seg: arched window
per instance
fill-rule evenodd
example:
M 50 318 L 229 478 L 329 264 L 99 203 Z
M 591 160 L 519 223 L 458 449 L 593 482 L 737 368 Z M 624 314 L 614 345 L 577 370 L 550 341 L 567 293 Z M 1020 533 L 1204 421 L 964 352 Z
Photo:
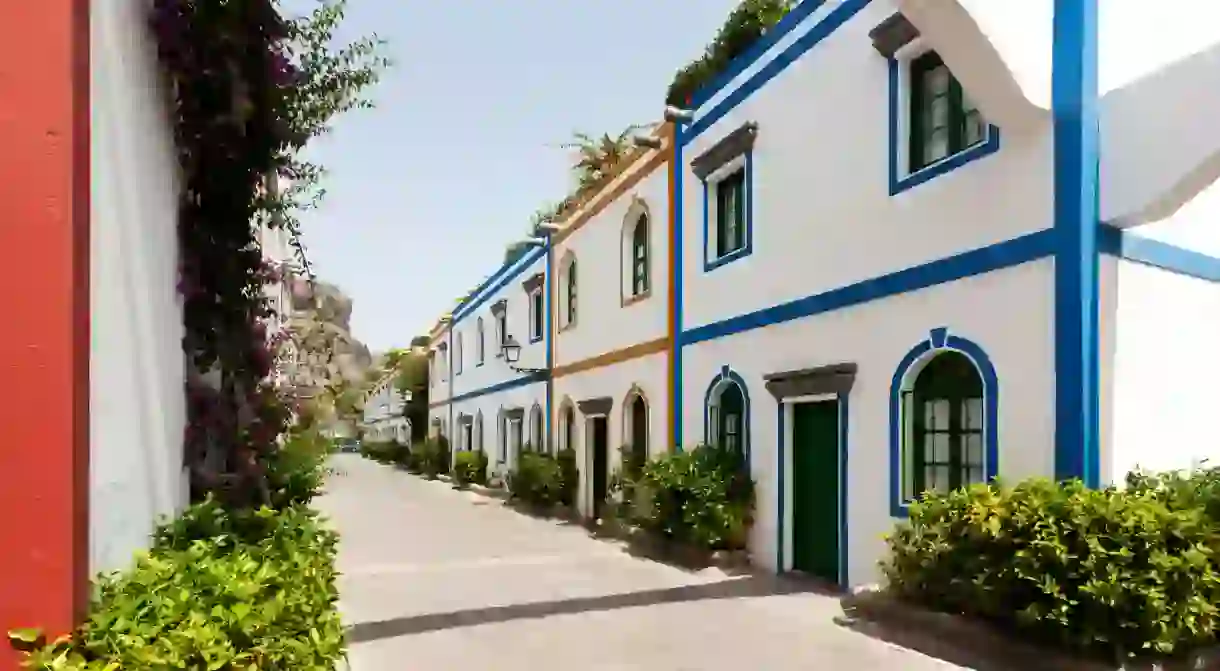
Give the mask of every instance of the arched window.
M 483 415 L 480 409 L 476 413 L 474 431 L 474 449 L 480 452 L 484 451 L 483 436 Z
M 705 442 L 710 445 L 733 451 L 748 458 L 750 445 L 749 434 L 749 397 L 743 378 L 725 366 L 709 386 L 705 396 L 706 411 Z
M 578 298 L 577 293 L 577 269 L 576 260 L 573 258 L 568 265 L 565 287 L 566 291 L 566 320 L 569 325 L 575 323 L 576 319 Z
M 959 351 L 946 349 L 934 353 L 915 375 L 909 387 L 902 391 L 903 440 L 905 493 L 908 500 L 928 491 L 944 492 L 987 480 L 984 435 L 985 424 L 984 383 L 979 371 L 971 359 Z
M 633 469 L 638 469 L 647 461 L 649 452 L 649 429 L 647 400 L 639 389 L 635 388 L 630 392 L 624 405 L 624 421 L 623 434 L 626 438 Z
M 455 369 L 455 375 L 461 374 L 463 370 L 464 349 L 463 344 L 463 333 L 458 333 L 456 338 L 454 355 L 455 361 L 454 367 Z
M 544 421 L 542 409 L 538 404 L 534 404 L 531 409 L 530 414 L 530 444 L 533 451 L 538 452 L 545 452 Z
M 485 358 L 485 347 L 484 324 L 483 317 L 478 317 L 476 325 L 476 365 L 483 365 Z
M 574 450 L 576 446 L 576 425 L 574 409 L 570 403 L 566 403 L 563 407 L 560 414 L 560 443 L 559 448 L 562 450 L 570 449 Z
M 647 213 L 641 213 L 635 223 L 631 234 L 631 296 L 636 297 L 641 296 L 647 293 L 650 287 L 648 248 L 649 228 L 649 222 Z

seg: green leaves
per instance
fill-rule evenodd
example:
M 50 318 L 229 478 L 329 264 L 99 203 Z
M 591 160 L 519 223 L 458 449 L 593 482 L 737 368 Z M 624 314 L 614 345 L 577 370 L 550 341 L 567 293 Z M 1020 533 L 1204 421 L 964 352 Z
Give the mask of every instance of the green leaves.
M 484 485 L 487 479 L 488 457 L 482 450 L 467 450 L 458 452 L 454 458 L 453 481 L 459 487 L 464 487 L 470 484 Z
M 510 494 L 513 498 L 529 504 L 544 507 L 562 503 L 570 505 L 573 501 L 572 496 L 575 490 L 576 475 L 574 454 L 568 455 L 566 450 L 555 456 L 548 454 L 524 450 L 518 456 L 516 467 L 508 474 L 507 483 Z
M 1040 479 L 1027 481 L 1010 488 L 1000 484 L 978 485 L 943 495 L 929 494 L 911 508 L 910 517 L 888 538 L 889 554 L 881 566 L 894 594 L 936 610 L 968 614 L 1069 646 L 1116 655 L 1147 654 L 1170 655 L 1217 642 L 1220 618 L 1220 517 L 1216 516 L 1220 476 L 1214 469 L 1191 476 L 1133 474 L 1126 489 L 1090 490 L 1077 481 L 1060 484 Z
M 23 630 L 9 634 L 15 645 L 31 651 L 26 668 L 65 671 L 174 668 L 211 669 L 255 668 L 330 671 L 344 654 L 345 640 L 337 609 L 334 561 L 338 536 L 321 522 L 317 514 L 304 507 L 249 512 L 227 511 L 210 500 L 189 508 L 182 517 L 158 530 L 155 546 L 127 572 L 98 578 L 97 594 L 87 620 L 72 637 L 47 645 L 37 631 Z
M 740 456 L 734 452 L 707 446 L 665 454 L 644 463 L 637 478 L 625 475 L 636 501 L 631 508 L 635 523 L 660 535 L 707 549 L 738 549 L 745 546 L 748 529 L 752 520 L 753 486 Z

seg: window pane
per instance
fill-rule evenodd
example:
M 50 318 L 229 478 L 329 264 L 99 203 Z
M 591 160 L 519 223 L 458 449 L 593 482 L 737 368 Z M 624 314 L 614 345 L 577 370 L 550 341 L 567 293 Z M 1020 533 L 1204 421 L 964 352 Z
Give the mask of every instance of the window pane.
M 972 398 L 963 400 L 963 428 L 969 430 L 983 430 L 983 402 L 981 398 Z
M 929 134 L 924 144 L 923 164 L 927 165 L 946 157 L 949 153 L 949 136 L 947 128 L 942 128 Z
M 946 433 L 929 434 L 927 438 L 928 452 L 928 461 L 947 465 L 950 461 L 950 436 Z
M 975 484 L 981 484 L 985 483 L 983 472 L 982 468 L 968 468 L 965 473 L 966 477 L 965 481 L 962 485 Z
M 949 400 L 945 399 L 932 399 L 925 403 L 925 428 L 934 431 L 947 431 L 950 427 L 950 413 L 951 405 Z
M 931 100 L 930 107 L 930 112 L 925 119 L 925 130 L 930 133 L 938 129 L 947 128 L 949 124 L 949 110 L 950 102 L 948 96 L 941 96 Z
M 949 89 L 950 75 L 948 68 L 942 65 L 929 70 L 925 75 L 926 90 L 933 96 L 947 93 Z
M 982 435 L 979 433 L 971 433 L 962 436 L 965 451 L 964 460 L 967 465 L 972 468 L 982 466 L 984 462 L 983 445 Z
M 720 445 L 720 437 L 719 408 L 716 406 L 711 406 L 709 409 L 708 441 L 713 445 Z

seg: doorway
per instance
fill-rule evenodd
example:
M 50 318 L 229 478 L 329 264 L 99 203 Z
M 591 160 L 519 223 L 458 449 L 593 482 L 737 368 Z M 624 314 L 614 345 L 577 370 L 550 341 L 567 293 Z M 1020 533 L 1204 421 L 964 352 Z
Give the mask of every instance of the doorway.
M 601 518 L 607 494 L 608 482 L 608 422 L 605 415 L 588 418 L 588 447 L 591 457 L 591 491 L 592 495 L 591 518 L 596 520 Z
M 648 453 L 648 416 L 647 405 L 642 395 L 637 394 L 631 402 L 630 411 L 631 445 L 632 467 L 637 468 L 641 466 L 647 461 Z M 637 473 L 630 473 L 633 477 Z
M 459 449 L 468 451 L 473 449 L 474 442 L 473 439 L 473 424 L 468 423 L 463 426 L 462 444 Z
M 792 403 L 791 446 L 792 466 L 792 569 L 839 585 L 841 576 L 840 545 L 845 540 L 840 537 L 841 501 L 840 405 L 838 400 Z

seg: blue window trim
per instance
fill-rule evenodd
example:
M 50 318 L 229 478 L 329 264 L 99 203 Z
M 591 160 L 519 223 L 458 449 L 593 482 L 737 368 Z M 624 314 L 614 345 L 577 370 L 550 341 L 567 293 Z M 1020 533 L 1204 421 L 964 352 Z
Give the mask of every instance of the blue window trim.
M 533 292 L 528 294 L 529 302 L 529 310 L 528 325 L 530 332 L 528 340 L 531 344 L 543 341 L 545 329 L 545 315 L 546 311 L 545 300 L 545 295 L 543 298 L 544 302 L 543 311 L 543 321 L 535 325 L 534 320 L 534 300 Z M 539 288 L 537 291 L 541 293 L 543 289 Z
M 987 139 L 912 173 L 907 173 L 901 161 L 906 140 L 902 133 L 902 119 L 909 114 L 902 104 L 900 71 L 907 61 L 888 58 L 888 119 L 889 155 L 888 159 L 889 179 L 889 191 L 892 196 L 920 185 L 972 162 L 996 152 L 1000 149 L 1000 128 L 989 123 Z
M 994 366 L 983 348 L 976 343 L 963 337 L 951 335 L 947 326 L 931 329 L 928 339 L 917 344 L 902 358 L 892 377 L 889 402 L 890 484 L 891 515 L 896 518 L 906 517 L 911 501 L 904 499 L 902 490 L 903 474 L 903 430 L 901 412 L 901 394 L 909 371 L 916 364 L 944 351 L 956 351 L 970 359 L 980 373 L 984 389 L 984 445 L 985 453 L 984 474 L 986 481 L 991 481 L 998 473 L 999 457 L 997 428 L 1000 386 Z
M 836 395 L 839 413 L 838 461 L 839 465 L 839 500 L 838 523 L 839 585 L 850 586 L 849 557 L 849 535 L 848 492 L 850 484 L 848 475 L 849 441 L 850 393 L 840 393 Z M 785 573 L 785 558 L 784 549 L 790 528 L 786 523 L 786 463 L 788 436 L 786 424 L 786 409 L 788 404 L 781 402 L 777 404 L 777 509 L 778 513 L 776 565 L 777 573 Z
M 742 248 L 719 257 L 712 258 L 711 240 L 710 236 L 713 187 L 718 180 L 702 180 L 703 215 L 703 249 L 704 273 L 709 272 L 751 255 L 753 250 L 753 230 L 754 226 L 753 207 L 753 184 L 754 178 L 753 151 L 748 151 L 744 155 L 743 195 L 745 199 L 744 244 Z
M 729 382 L 737 385 L 741 391 L 743 400 L 742 436 L 743 454 L 747 468 L 749 468 L 751 451 L 751 401 L 748 387 L 743 377 L 727 365 L 723 365 L 717 375 L 713 377 L 705 391 L 703 407 L 704 421 L 704 445 L 712 445 L 712 429 L 710 425 L 710 413 L 712 394 L 722 383 Z
M 485 361 L 485 351 L 486 347 L 485 336 L 485 327 L 483 317 L 478 317 L 476 324 L 476 333 L 478 338 L 476 354 L 477 355 L 475 365 L 476 368 L 484 365 Z

